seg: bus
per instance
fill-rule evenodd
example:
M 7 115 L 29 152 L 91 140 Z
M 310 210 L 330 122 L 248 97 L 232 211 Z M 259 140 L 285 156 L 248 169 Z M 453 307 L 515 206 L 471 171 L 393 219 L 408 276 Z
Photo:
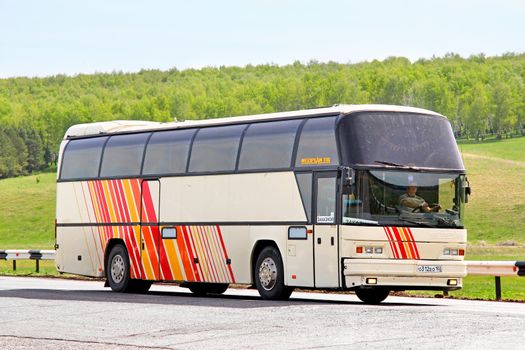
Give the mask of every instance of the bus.
M 232 283 L 255 286 L 263 299 L 286 300 L 295 288 L 351 290 L 365 303 L 380 304 L 392 291 L 415 290 L 453 290 L 461 288 L 466 269 L 464 260 L 467 238 L 464 222 L 464 207 L 470 193 L 464 165 L 449 120 L 440 114 L 419 108 L 383 105 L 336 105 L 331 107 L 259 115 L 164 123 L 137 121 L 114 121 L 75 125 L 68 129 L 60 147 L 57 181 L 56 240 L 56 267 L 59 272 L 106 278 L 106 285 L 116 292 L 147 292 L 154 281 L 175 282 L 199 295 L 223 293 Z

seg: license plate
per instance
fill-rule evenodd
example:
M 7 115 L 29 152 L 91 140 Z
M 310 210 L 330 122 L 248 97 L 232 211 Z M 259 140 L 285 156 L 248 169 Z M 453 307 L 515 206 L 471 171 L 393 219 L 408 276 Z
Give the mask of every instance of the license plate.
M 418 265 L 417 268 L 417 272 L 422 273 L 441 273 L 442 271 L 442 266 L 438 265 Z

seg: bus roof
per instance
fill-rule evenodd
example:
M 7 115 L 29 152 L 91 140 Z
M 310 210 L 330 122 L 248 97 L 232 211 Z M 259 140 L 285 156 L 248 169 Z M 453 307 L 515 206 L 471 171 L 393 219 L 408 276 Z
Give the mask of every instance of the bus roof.
M 389 105 L 374 105 L 370 104 L 356 105 L 339 104 L 334 106 L 303 110 L 273 113 L 244 116 L 229 117 L 200 120 L 190 120 L 179 122 L 167 122 L 163 123 L 159 122 L 128 120 L 122 120 L 81 124 L 71 126 L 67 131 L 64 138 L 88 136 L 103 134 L 169 129 L 187 128 L 239 123 L 247 123 L 256 121 L 286 119 L 297 117 L 312 117 L 341 114 L 348 114 L 356 112 L 374 111 L 403 112 L 435 115 L 442 116 L 442 115 L 432 111 L 424 109 L 412 107 Z

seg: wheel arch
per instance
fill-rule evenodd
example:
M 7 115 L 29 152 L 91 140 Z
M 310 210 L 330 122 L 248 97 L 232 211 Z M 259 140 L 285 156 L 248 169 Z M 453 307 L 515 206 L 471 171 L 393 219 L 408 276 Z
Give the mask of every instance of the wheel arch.
M 262 250 L 266 247 L 271 246 L 275 247 L 279 252 L 280 255 L 281 253 L 281 259 L 282 257 L 282 253 L 279 248 L 278 244 L 275 241 L 267 239 L 263 239 L 255 242 L 254 246 L 252 250 L 250 261 L 250 272 L 251 282 L 254 286 L 255 284 L 255 280 L 254 271 L 257 258 Z
M 117 238 L 112 238 L 114 239 L 110 239 L 106 245 L 104 256 L 104 264 L 103 268 L 105 273 L 108 261 L 109 255 L 114 246 L 121 244 L 124 248 L 125 249 L 127 254 L 129 255 L 129 253 L 125 243 L 123 239 Z

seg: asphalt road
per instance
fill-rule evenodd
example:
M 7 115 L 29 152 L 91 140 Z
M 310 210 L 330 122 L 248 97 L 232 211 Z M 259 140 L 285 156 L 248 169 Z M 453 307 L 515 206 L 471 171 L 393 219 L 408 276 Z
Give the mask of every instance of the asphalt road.
M 255 290 L 230 289 L 221 297 L 195 297 L 184 288 L 155 284 L 148 295 L 114 294 L 100 282 L 34 278 L 0 277 L 0 345 L 5 349 L 148 349 L 233 349 L 246 348 L 269 349 L 313 349 L 322 348 L 345 349 L 355 348 L 424 349 L 514 349 L 523 348 L 525 333 L 525 304 L 493 302 L 389 297 L 382 305 L 372 306 L 363 304 L 353 295 L 309 293 L 293 293 L 291 301 L 275 302 L 261 300 Z

